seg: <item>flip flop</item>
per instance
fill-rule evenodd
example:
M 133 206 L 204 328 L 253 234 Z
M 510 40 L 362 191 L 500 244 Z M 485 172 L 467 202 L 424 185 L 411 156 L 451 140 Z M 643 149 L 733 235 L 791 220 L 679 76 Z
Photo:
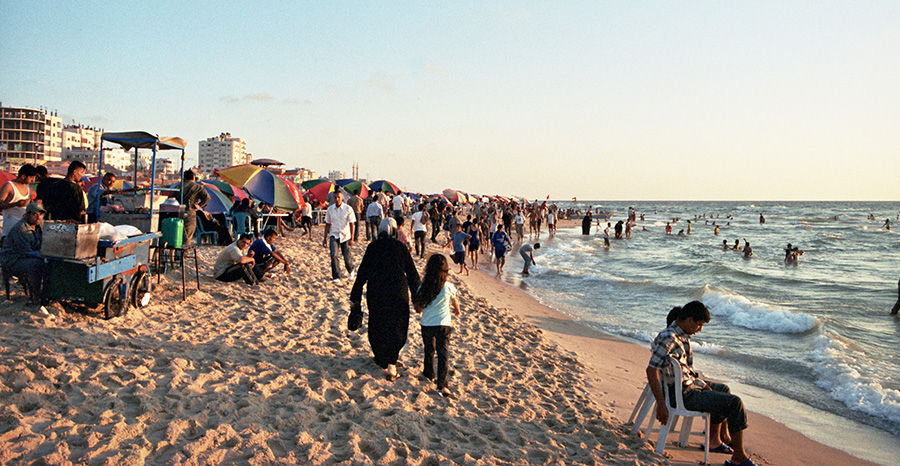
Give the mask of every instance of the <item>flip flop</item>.
M 750 459 L 749 459 L 744 462 L 737 464 L 734 463 L 729 460 L 725 460 L 725 466 L 756 466 L 756 464 Z
M 718 446 L 709 450 L 712 453 L 714 453 L 733 454 L 733 449 L 727 445 L 723 443 Z

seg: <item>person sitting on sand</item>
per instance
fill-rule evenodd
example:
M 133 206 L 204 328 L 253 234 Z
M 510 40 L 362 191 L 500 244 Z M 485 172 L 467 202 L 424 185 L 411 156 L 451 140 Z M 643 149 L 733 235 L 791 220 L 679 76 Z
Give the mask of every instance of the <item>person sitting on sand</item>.
M 503 225 L 498 223 L 496 232 L 492 235 L 491 240 L 496 259 L 498 274 L 502 274 L 505 263 L 505 259 L 509 243 L 510 245 L 510 238 L 503 230 Z
M 530 269 L 531 265 L 536 265 L 533 255 L 533 251 L 540 248 L 540 243 L 536 243 L 532 246 L 531 244 L 525 243 L 519 248 L 519 252 L 523 259 L 524 263 L 524 268 L 522 272 L 523 275 L 530 275 Z
M 263 272 L 261 268 L 255 266 L 256 262 L 252 256 L 243 253 L 250 245 L 252 241 L 252 236 L 248 234 L 241 234 L 236 241 L 221 251 L 218 256 L 214 265 L 213 274 L 216 280 L 224 282 L 232 282 L 243 278 L 247 284 L 254 285 L 263 277 Z
M 452 242 L 453 248 L 452 261 L 460 266 L 459 274 L 462 274 L 465 270 L 465 275 L 469 275 L 469 270 L 466 264 L 466 246 L 465 241 L 469 239 L 472 236 L 464 232 L 463 233 L 461 224 L 456 223 L 450 237 L 444 247 L 449 246 Z
M 249 249 L 248 255 L 252 257 L 255 261 L 257 266 L 261 268 L 264 274 L 280 264 L 284 264 L 284 272 L 289 274 L 291 271 L 289 262 L 285 256 L 277 249 L 274 243 L 278 235 L 274 229 L 266 229 L 262 237 L 254 241 Z
M 663 389 L 660 379 L 660 372 L 670 374 L 673 369 L 668 357 L 678 360 L 682 373 L 683 387 L 666 386 L 666 390 L 682 389 L 684 406 L 688 410 L 710 413 L 709 445 L 718 445 L 709 451 L 713 452 L 731 454 L 731 459 L 725 462 L 726 466 L 756 466 L 743 448 L 743 432 L 748 426 L 742 399 L 730 393 L 728 385 L 706 381 L 694 370 L 690 336 L 700 332 L 705 324 L 712 320 L 707 307 L 699 301 L 693 301 L 683 306 L 680 312 L 670 311 L 670 316 L 675 317 L 675 321 L 656 336 L 651 346 L 652 355 L 646 370 L 647 380 L 656 401 L 656 419 L 665 425 L 669 420 L 669 409 L 666 405 Z M 722 424 L 726 420 L 730 439 L 722 435 Z
M 427 261 L 422 282 L 414 296 L 413 301 L 416 311 L 422 314 L 420 320 L 424 350 L 424 361 L 423 376 L 430 380 L 435 381 L 434 355 L 437 351 L 437 378 L 436 382 L 438 393 L 443 397 L 450 397 L 451 393 L 447 386 L 447 381 L 449 370 L 449 338 L 452 332 L 451 307 L 453 315 L 460 316 L 460 311 L 456 288 L 447 279 L 449 272 L 449 264 L 443 254 L 433 254 Z

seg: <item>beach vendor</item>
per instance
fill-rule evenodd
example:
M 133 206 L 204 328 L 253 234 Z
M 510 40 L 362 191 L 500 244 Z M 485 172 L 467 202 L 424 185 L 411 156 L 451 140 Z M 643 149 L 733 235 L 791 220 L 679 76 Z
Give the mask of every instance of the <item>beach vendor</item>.
M 50 220 L 59 221 L 73 221 L 77 223 L 84 223 L 86 208 L 85 201 L 85 194 L 79 183 L 84 174 L 86 166 L 80 161 L 76 160 L 71 162 L 68 168 L 66 177 L 53 183 L 48 187 L 48 191 L 43 198 L 43 204 Z
M 250 245 L 253 237 L 248 234 L 241 234 L 236 241 L 221 251 L 218 256 L 214 265 L 213 274 L 216 280 L 224 282 L 232 282 L 243 278 L 246 283 L 250 285 L 256 284 L 263 276 L 262 269 L 256 266 L 255 259 L 251 256 L 243 253 Z
M 88 201 L 88 222 L 93 223 L 97 221 L 98 215 L 101 207 L 107 205 L 108 200 L 103 197 L 122 192 L 112 187 L 118 177 L 113 173 L 107 171 L 100 180 L 89 188 L 87 193 Z M 98 199 L 98 193 L 100 198 Z
M 23 277 L 27 283 L 30 296 L 29 306 L 40 306 L 45 285 L 49 272 L 49 267 L 40 254 L 42 243 L 42 226 L 43 216 L 46 212 L 40 203 L 32 202 L 26 206 L 24 216 L 14 225 L 10 228 L 3 242 L 2 249 L 0 249 L 0 264 L 7 275 Z
M 727 385 L 704 380 L 700 374 L 693 369 L 693 359 L 690 336 L 699 333 L 703 327 L 711 318 L 707 307 L 699 301 L 692 301 L 684 306 L 677 315 L 674 322 L 656 336 L 651 345 L 652 354 L 646 371 L 648 383 L 656 401 L 656 419 L 665 425 L 669 420 L 669 409 L 666 405 L 663 390 L 682 390 L 684 407 L 689 410 L 710 413 L 710 421 L 709 446 L 718 445 L 709 452 L 732 454 L 731 459 L 725 462 L 726 466 L 756 466 L 745 451 L 743 445 L 743 432 L 747 427 L 747 419 L 741 399 L 731 393 Z M 661 383 L 660 372 L 666 372 L 670 374 L 673 369 L 669 356 L 675 359 L 679 362 L 682 373 L 682 387 L 668 386 L 664 388 Z
M 38 175 L 35 167 L 30 164 L 24 164 L 18 171 L 18 177 L 7 182 L 0 189 L 0 210 L 2 210 L 3 221 L 2 228 L 2 236 L 6 236 L 11 230 L 24 216 L 26 211 L 26 207 L 30 201 L 30 191 L 29 184 L 33 183 Z
M 195 174 L 191 169 L 184 173 L 184 179 L 181 191 L 182 201 L 185 206 L 184 235 L 184 246 L 190 245 L 196 231 L 197 211 L 204 208 L 211 198 L 204 187 L 195 181 Z

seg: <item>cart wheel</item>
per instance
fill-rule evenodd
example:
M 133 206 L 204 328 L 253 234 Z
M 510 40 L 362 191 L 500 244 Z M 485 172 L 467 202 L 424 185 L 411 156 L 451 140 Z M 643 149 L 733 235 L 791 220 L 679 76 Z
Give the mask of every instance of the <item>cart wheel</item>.
M 138 270 L 132 279 L 129 291 L 129 303 L 138 308 L 143 308 L 148 304 L 151 296 L 151 291 L 152 287 L 149 273 L 145 270 Z
M 104 316 L 107 320 L 117 316 L 121 315 L 125 306 L 125 302 L 122 291 L 122 286 L 124 282 L 120 277 L 116 277 L 107 284 L 103 299 L 104 311 Z

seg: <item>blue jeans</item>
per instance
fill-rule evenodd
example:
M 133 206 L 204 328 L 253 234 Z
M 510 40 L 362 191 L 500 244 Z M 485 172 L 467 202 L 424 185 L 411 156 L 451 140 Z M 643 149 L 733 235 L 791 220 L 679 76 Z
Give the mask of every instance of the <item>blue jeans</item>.
M 349 241 L 340 243 L 338 238 L 329 235 L 329 245 L 331 264 L 332 278 L 335 279 L 341 278 L 339 269 L 338 246 L 343 257 L 345 267 L 348 273 L 351 273 L 353 269 L 352 257 L 350 253 L 349 245 Z

